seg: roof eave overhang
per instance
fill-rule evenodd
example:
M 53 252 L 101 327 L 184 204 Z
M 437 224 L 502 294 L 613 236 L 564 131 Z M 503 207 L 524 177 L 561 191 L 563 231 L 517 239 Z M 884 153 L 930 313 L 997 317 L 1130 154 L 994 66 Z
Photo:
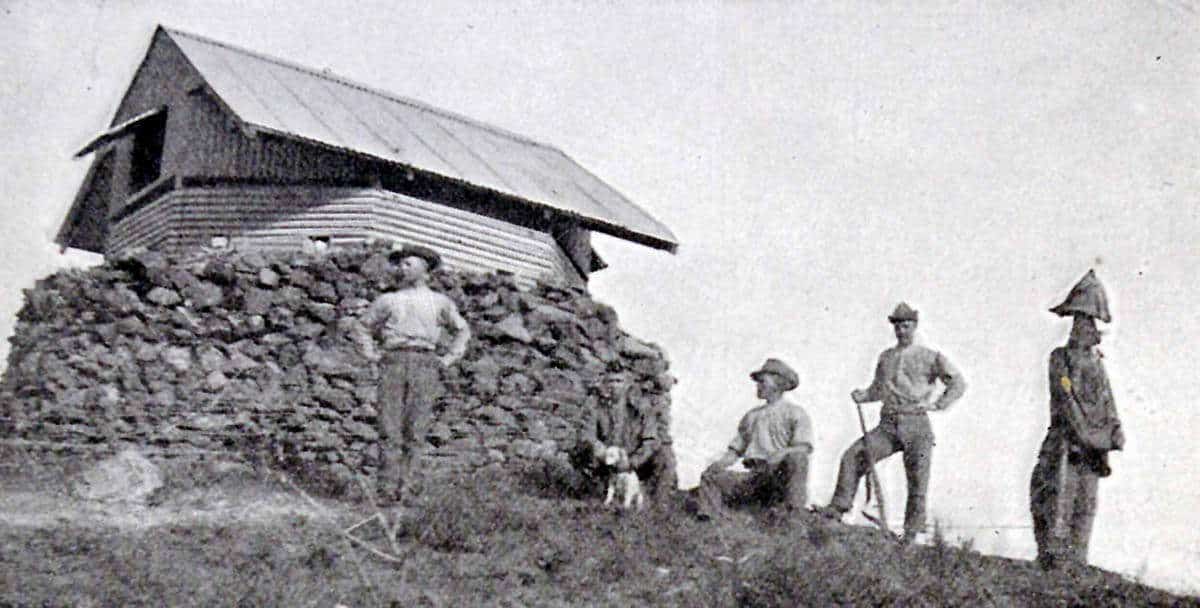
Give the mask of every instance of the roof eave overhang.
M 118 140 L 133 133 L 137 128 L 147 121 L 161 114 L 166 110 L 166 106 L 159 106 L 136 116 L 115 126 L 96 136 L 74 154 L 74 158 L 79 158 L 105 147 Z
M 336 145 L 247 121 L 240 117 L 226 101 L 209 85 L 201 70 L 194 64 L 188 54 L 180 49 L 181 54 L 189 65 L 205 84 L 202 88 L 232 120 L 245 137 L 252 138 L 264 134 L 301 142 L 353 156 L 407 169 L 499 196 L 513 201 L 562 216 L 578 220 L 583 227 L 673 254 L 677 253 L 678 243 L 674 236 L 665 226 L 660 226 L 665 234 L 656 234 L 639 231 L 602 219 L 588 216 L 550 204 L 529 199 L 464 180 L 354 149 Z M 173 31 L 160 25 L 156 30 L 156 35 L 160 32 L 178 48 L 172 37 Z M 514 134 L 507 135 L 531 143 L 536 143 Z M 460 120 L 470 120 L 461 117 L 451 116 Z M 563 154 L 560 150 L 552 148 L 556 153 Z M 586 168 L 581 168 L 590 175 Z
M 415 172 L 469 187 L 556 214 L 578 220 L 583 227 L 673 254 L 677 252 L 678 244 L 675 240 L 641 232 L 597 218 L 590 217 L 549 204 L 525 198 L 467 181 L 357 150 L 336 145 L 261 125 L 246 123 L 233 114 L 245 132 L 266 134 L 281 138 L 297 141 L 357 157 L 411 170 Z

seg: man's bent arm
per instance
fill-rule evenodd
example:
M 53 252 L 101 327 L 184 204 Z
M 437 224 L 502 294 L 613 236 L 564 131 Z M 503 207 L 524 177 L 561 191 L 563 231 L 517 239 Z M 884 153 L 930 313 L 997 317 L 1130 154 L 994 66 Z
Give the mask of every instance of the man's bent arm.
M 1123 449 L 1124 438 L 1119 421 L 1113 420 L 1110 424 L 1098 427 L 1091 425 L 1084 414 L 1084 405 L 1096 410 L 1099 405 L 1085 402 L 1081 399 L 1073 383 L 1070 371 L 1066 364 L 1066 353 L 1058 357 L 1052 356 L 1049 370 L 1051 394 L 1062 404 L 1061 413 L 1067 422 L 1075 441 L 1081 445 L 1098 450 Z M 1106 386 L 1099 398 L 1111 400 L 1111 394 Z
M 378 361 L 381 357 L 379 350 L 376 344 L 371 330 L 359 320 L 355 319 L 350 319 L 349 339 L 357 346 L 361 354 L 366 358 L 373 361 Z
M 797 409 L 792 421 L 791 435 L 788 446 L 788 451 L 796 451 L 797 448 L 805 448 L 806 453 L 811 453 L 813 449 L 812 442 L 812 424 L 811 420 L 806 413 L 801 410 Z
M 871 385 L 862 391 L 862 397 L 859 403 L 868 403 L 882 400 L 883 396 L 883 388 L 886 383 L 884 376 L 885 372 L 884 367 L 884 360 L 886 353 L 880 355 L 877 364 L 872 383 Z
M 945 390 L 930 407 L 931 410 L 939 411 L 947 409 L 965 393 L 966 387 L 966 382 L 961 372 L 940 353 L 935 357 L 935 373 L 945 386 Z
M 361 321 L 370 331 L 375 332 L 376 328 L 389 314 L 388 306 L 384 297 L 385 294 L 378 297 L 369 305 L 367 309 L 360 318 Z
M 452 301 L 447 300 L 444 317 L 453 333 L 453 338 L 443 363 L 448 366 L 459 360 L 465 354 L 467 344 L 471 336 L 470 326 L 461 315 Z

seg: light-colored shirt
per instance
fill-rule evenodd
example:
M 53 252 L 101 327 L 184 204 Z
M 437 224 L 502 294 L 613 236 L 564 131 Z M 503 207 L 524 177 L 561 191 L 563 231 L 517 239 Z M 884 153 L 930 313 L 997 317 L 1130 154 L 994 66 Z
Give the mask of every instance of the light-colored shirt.
M 752 409 L 744 415 L 739 425 L 737 435 L 728 446 L 729 450 L 747 460 L 765 460 L 769 462 L 775 462 L 789 452 L 799 450 L 811 452 L 813 440 L 811 420 L 803 408 L 781 397 L 774 403 L 761 405 Z
M 887 349 L 879 356 L 873 383 L 866 389 L 867 397 L 863 402 L 883 401 L 882 414 L 907 414 L 946 409 L 965 392 L 966 384 L 961 372 L 949 362 L 947 358 L 937 351 L 921 345 L 911 344 Z M 945 390 L 935 401 L 931 402 L 938 379 L 945 385 Z
M 453 301 L 443 294 L 434 291 L 423 285 L 382 294 L 369 307 L 363 317 L 363 322 L 379 340 L 385 350 L 400 348 L 423 348 L 434 351 L 446 327 L 454 334 L 446 354 L 453 360 L 459 359 L 465 352 L 470 333 L 469 325 L 462 317 Z

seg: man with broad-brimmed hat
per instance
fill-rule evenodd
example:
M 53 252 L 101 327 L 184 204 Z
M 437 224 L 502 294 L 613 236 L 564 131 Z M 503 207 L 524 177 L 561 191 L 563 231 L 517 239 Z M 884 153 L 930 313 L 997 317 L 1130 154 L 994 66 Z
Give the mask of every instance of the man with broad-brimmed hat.
M 1053 349 L 1049 361 L 1050 422 L 1031 478 L 1030 495 L 1038 562 L 1043 569 L 1052 570 L 1070 563 L 1085 564 L 1097 502 L 1098 480 L 1111 474 L 1107 452 L 1124 448 L 1124 437 L 1100 351 L 1101 334 L 1094 321 L 1111 322 L 1106 293 L 1094 272 L 1090 270 L 1071 290 L 1064 302 L 1051 309 L 1057 316 L 1072 317 L 1072 328 L 1066 345 Z
M 749 411 L 741 418 L 737 433 L 724 454 L 703 472 L 697 496 L 697 516 L 704 520 L 723 514 L 727 508 L 757 504 L 767 506 L 781 503 L 790 511 L 800 511 L 806 507 L 809 457 L 813 449 L 812 426 L 810 418 L 802 408 L 784 397 L 785 393 L 799 386 L 798 374 L 782 360 L 770 358 L 757 370 L 749 374 L 756 384 L 757 396 L 765 402 Z M 740 459 L 748 472 L 727 470 Z
M 420 449 L 432 417 L 433 406 L 444 390 L 441 379 L 442 370 L 463 356 L 471 331 L 453 301 L 429 288 L 430 272 L 441 265 L 440 255 L 432 249 L 421 245 L 407 244 L 389 253 L 388 260 L 398 265 L 397 288 L 376 298 L 361 318 L 380 350 L 381 378 L 378 393 L 378 429 L 381 436 L 381 463 L 378 482 L 379 496 L 385 500 L 399 500 L 401 491 L 410 479 L 414 462 L 419 458 Z M 447 331 L 453 336 L 444 354 L 438 355 L 438 347 Z
M 852 506 L 859 481 L 876 462 L 897 452 L 902 452 L 907 482 L 907 497 L 904 528 L 904 540 L 911 543 L 925 527 L 925 504 L 934 438 L 927 412 L 945 410 L 964 394 L 966 386 L 962 373 L 939 351 L 914 343 L 919 313 L 902 301 L 888 317 L 897 340 L 897 345 L 884 351 L 879 356 L 872 384 L 868 388 L 852 390 L 851 399 L 858 404 L 879 401 L 883 403 L 878 425 L 848 448 L 841 459 L 835 492 L 828 506 L 817 509 L 817 513 L 839 520 Z M 937 396 L 936 384 L 940 380 L 945 389 Z

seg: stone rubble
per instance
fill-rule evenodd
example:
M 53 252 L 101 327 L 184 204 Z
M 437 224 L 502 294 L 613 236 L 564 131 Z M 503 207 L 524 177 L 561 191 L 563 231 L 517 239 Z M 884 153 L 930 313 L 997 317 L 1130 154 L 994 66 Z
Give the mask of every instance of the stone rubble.
M 311 472 L 314 466 L 339 483 L 352 484 L 356 473 L 373 474 L 378 461 L 376 422 L 378 366 L 358 341 L 359 317 L 371 300 L 392 284 L 396 269 L 388 260 L 389 243 L 370 243 L 317 253 L 198 250 L 176 256 L 140 249 L 90 269 L 59 271 L 26 290 L 0 391 L 0 436 L 75 444 L 119 444 L 243 451 L 264 449 Z M 607 373 L 627 374 L 640 410 L 668 417 L 673 379 L 663 349 L 624 333 L 612 308 L 593 300 L 584 290 L 543 283 L 523 291 L 509 274 L 482 275 L 438 270 L 430 285 L 455 301 L 474 332 L 466 357 L 444 374 L 447 388 L 428 436 L 427 466 L 436 469 L 470 469 L 500 462 L 566 458 L 586 409 L 598 406 L 588 389 Z

